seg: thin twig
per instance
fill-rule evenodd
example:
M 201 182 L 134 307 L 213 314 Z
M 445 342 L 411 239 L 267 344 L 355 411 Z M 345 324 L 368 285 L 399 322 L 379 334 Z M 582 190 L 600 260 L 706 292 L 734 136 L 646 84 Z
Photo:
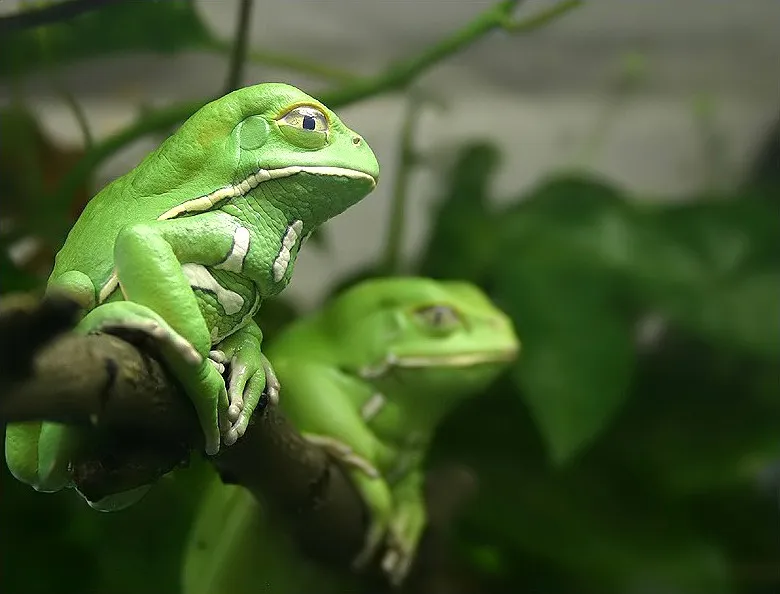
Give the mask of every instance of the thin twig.
M 403 244 L 403 233 L 405 225 L 406 202 L 409 178 L 415 164 L 416 158 L 414 143 L 415 134 L 422 110 L 422 101 L 412 97 L 408 103 L 400 138 L 399 146 L 398 167 L 394 183 L 390 217 L 388 225 L 383 268 L 385 274 L 392 275 L 401 274 L 401 255 Z
M 249 27 L 251 20 L 251 15 L 253 4 L 253 0 L 240 0 L 240 7 L 236 24 L 236 33 L 230 59 L 229 70 L 225 90 L 225 94 L 232 92 L 241 86 L 247 53 Z

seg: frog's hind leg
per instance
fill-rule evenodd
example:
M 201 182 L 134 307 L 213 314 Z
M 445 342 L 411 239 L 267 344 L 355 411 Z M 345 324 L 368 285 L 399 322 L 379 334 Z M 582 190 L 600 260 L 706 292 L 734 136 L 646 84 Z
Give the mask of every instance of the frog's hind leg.
M 77 326 L 76 331 L 85 334 L 101 332 L 126 337 L 140 334 L 151 338 L 159 348 L 165 362 L 195 404 L 202 427 L 210 429 L 206 432 L 206 453 L 213 456 L 220 448 L 220 428 L 224 428 L 228 418 L 219 418 L 218 409 L 227 410 L 227 393 L 224 381 L 213 361 L 206 356 L 202 356 L 194 346 L 171 327 L 163 318 L 148 307 L 129 301 L 117 301 L 103 304 L 90 312 Z
M 56 492 L 70 485 L 70 472 L 71 459 L 79 443 L 79 428 L 49 422 L 10 423 L 6 428 L 5 451 L 6 463 L 12 475 L 17 479 L 42 492 Z

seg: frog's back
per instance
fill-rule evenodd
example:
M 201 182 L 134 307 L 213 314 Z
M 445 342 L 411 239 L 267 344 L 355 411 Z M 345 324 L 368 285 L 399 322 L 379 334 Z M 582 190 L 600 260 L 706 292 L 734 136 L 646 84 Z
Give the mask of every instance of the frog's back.
M 209 193 L 224 184 L 203 173 L 203 162 L 209 157 L 209 146 L 219 152 L 222 142 L 212 140 L 213 136 L 221 137 L 227 124 L 218 118 L 211 104 L 197 112 L 155 150 L 147 155 L 135 168 L 110 183 L 91 199 L 70 232 L 64 245 L 58 254 L 49 282 L 69 271 L 79 271 L 89 276 L 98 289 L 109 279 L 114 267 L 113 248 L 119 232 L 128 224 L 154 221 L 174 207 L 186 201 Z M 218 128 L 217 133 L 211 133 L 210 126 Z
M 128 186 L 127 179 L 133 171 L 107 185 L 94 197 L 90 200 L 79 218 L 71 229 L 63 246 L 56 256 L 54 268 L 49 279 L 49 283 L 66 272 L 75 271 L 84 272 L 98 288 L 104 284 L 111 275 L 114 265 L 113 246 L 121 228 L 128 223 L 137 222 L 144 219 L 143 213 L 138 210 L 138 205 L 127 190 Z

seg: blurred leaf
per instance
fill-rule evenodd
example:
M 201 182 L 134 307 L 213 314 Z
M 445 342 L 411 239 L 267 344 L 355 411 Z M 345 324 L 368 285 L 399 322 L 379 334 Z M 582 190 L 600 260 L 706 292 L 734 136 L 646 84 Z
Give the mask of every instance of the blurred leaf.
M 582 173 L 562 173 L 545 180 L 503 213 L 501 217 L 504 235 L 512 237 L 538 236 L 546 238 L 553 249 L 558 245 L 590 265 L 623 273 L 631 264 L 633 256 L 633 236 L 638 222 L 634 210 L 624 194 L 617 188 L 593 175 Z M 501 255 L 509 255 L 505 247 Z
M 50 271 L 56 249 L 55 240 L 48 232 L 53 226 L 58 227 L 65 222 L 74 221 L 90 197 L 87 186 L 78 187 L 71 203 L 52 203 L 53 190 L 64 176 L 83 155 L 83 151 L 59 146 L 46 136 L 33 113 L 16 103 L 0 111 L 0 135 L 4 141 L 0 145 L 0 199 L 3 205 L 3 217 L 13 223 L 13 232 L 3 239 L 8 242 L 26 237 L 33 237 L 40 241 L 40 246 L 29 262 L 24 264 L 25 271 L 44 276 Z
M 26 73 L 46 65 L 62 64 L 91 57 L 101 57 L 122 51 L 139 51 L 172 52 L 184 49 L 203 48 L 214 44 L 212 38 L 197 13 L 191 0 L 166 0 L 155 2 L 127 2 L 109 5 L 80 15 L 70 20 L 10 33 L 0 38 L 0 77 Z
M 419 274 L 435 278 L 457 278 L 475 281 L 485 278 L 487 271 L 495 265 L 495 256 L 497 235 L 488 193 L 490 189 L 489 181 L 500 163 L 498 150 L 492 145 L 481 141 L 466 146 L 459 154 L 453 167 L 447 174 L 445 179 L 446 189 L 433 216 L 433 224 L 428 245 L 424 250 L 419 267 Z
M 636 236 L 635 260 L 631 273 L 641 298 L 648 307 L 655 309 L 685 327 L 728 348 L 734 346 L 775 360 L 780 354 L 780 223 L 772 204 L 750 195 L 733 200 L 707 200 L 684 205 L 665 206 L 648 212 L 645 217 L 645 223 Z
M 584 447 L 590 444 L 611 420 L 626 397 L 634 365 L 634 345 L 632 325 L 626 315 L 622 314 L 612 280 L 606 273 L 591 269 L 562 252 L 550 251 L 563 248 L 540 243 L 525 245 L 529 249 L 524 257 L 508 262 L 502 277 L 495 282 L 504 307 L 514 321 L 524 348 L 514 371 L 514 379 L 523 389 L 523 396 L 547 442 L 552 460 L 562 464 Z
M 464 536 L 497 543 L 509 558 L 504 561 L 509 566 L 516 560 L 555 565 L 558 578 L 566 577 L 579 586 L 571 592 L 623 593 L 642 584 L 653 584 L 660 591 L 702 593 L 730 592 L 730 568 L 718 541 L 710 540 L 688 520 L 688 509 L 659 498 L 616 468 L 611 468 L 590 456 L 564 468 L 550 468 L 533 437 L 532 420 L 514 412 L 512 404 L 517 398 L 505 384 L 499 384 L 491 394 L 468 403 L 453 414 L 439 431 L 431 463 L 444 456 L 461 460 L 473 468 L 479 477 L 481 488 L 465 519 Z
M 582 178 L 563 177 L 543 184 L 525 201 L 513 208 L 503 219 L 502 266 L 493 282 L 497 301 L 513 319 L 523 345 L 523 351 L 514 371 L 514 378 L 523 389 L 524 398 L 546 440 L 552 460 L 560 464 L 591 443 L 612 418 L 627 395 L 634 363 L 633 316 L 624 301 L 625 287 L 620 273 L 628 257 L 631 235 L 625 206 L 616 191 L 605 185 Z
M 26 291 L 38 288 L 41 284 L 41 280 L 19 268 L 10 260 L 8 253 L 8 246 L 5 241 L 0 241 L 0 293 L 7 293 L 21 291 Z

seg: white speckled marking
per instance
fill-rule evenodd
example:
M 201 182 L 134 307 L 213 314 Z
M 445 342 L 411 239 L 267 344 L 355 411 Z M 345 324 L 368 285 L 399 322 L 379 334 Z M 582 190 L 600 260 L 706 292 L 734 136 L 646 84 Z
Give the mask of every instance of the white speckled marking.
M 233 245 L 231 251 L 223 262 L 215 266 L 215 268 L 237 273 L 242 272 L 244 260 L 249 249 L 250 241 L 250 236 L 249 231 L 244 227 L 240 226 L 234 231 Z
M 345 177 L 353 179 L 362 179 L 368 181 L 375 187 L 376 180 L 368 174 L 360 171 L 337 167 L 297 166 L 291 166 L 272 170 L 260 169 L 238 184 L 222 187 L 206 195 L 192 199 L 174 207 L 160 215 L 156 220 L 165 220 L 174 218 L 182 214 L 207 211 L 219 203 L 225 200 L 245 195 L 261 183 L 273 179 L 279 179 L 303 173 L 326 176 Z M 99 292 L 98 303 L 101 303 L 111 295 L 117 287 L 119 281 L 115 269 Z
M 379 413 L 386 403 L 385 397 L 380 393 L 374 393 L 368 401 L 365 402 L 361 409 L 361 415 L 364 421 L 368 421 L 375 417 Z
M 213 293 L 227 315 L 231 315 L 240 311 L 244 304 L 244 299 L 238 294 L 221 286 L 211 274 L 203 265 L 188 263 L 182 265 L 182 269 L 190 284 L 193 288 L 197 288 L 209 291 Z
M 297 220 L 289 225 L 282 240 L 282 245 L 278 254 L 273 263 L 272 269 L 274 282 L 278 282 L 284 277 L 291 259 L 291 251 L 299 239 L 303 226 L 302 220 Z

